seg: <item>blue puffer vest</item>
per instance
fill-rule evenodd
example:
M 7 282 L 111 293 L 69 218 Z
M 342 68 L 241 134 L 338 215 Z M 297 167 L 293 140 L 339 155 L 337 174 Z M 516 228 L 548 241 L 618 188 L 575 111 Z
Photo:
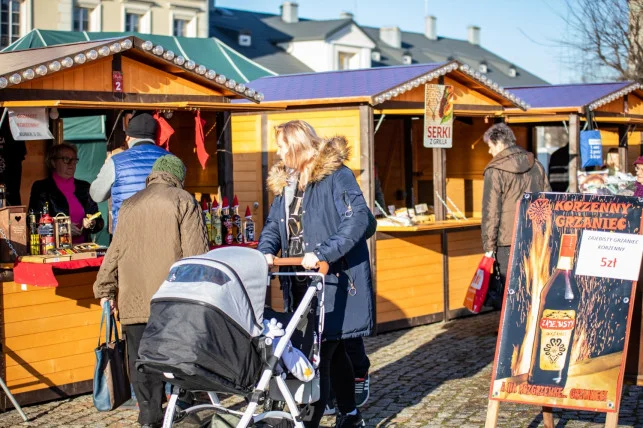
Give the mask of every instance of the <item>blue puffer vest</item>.
M 117 224 L 119 210 L 123 202 L 137 192 L 145 188 L 147 176 L 151 173 L 153 165 L 159 157 L 169 154 L 169 152 L 151 143 L 140 143 L 124 151 L 117 154 L 112 157 L 115 168 L 115 180 L 111 190 L 112 202 L 112 231 L 115 232 Z

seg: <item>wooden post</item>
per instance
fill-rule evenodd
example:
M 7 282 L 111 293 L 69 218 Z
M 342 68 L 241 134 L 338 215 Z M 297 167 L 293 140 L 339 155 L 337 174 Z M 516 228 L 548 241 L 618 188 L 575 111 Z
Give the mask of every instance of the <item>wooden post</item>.
M 579 115 L 575 113 L 569 115 L 569 126 L 568 130 L 569 134 L 569 190 L 573 193 L 578 192 L 578 186 L 577 173 L 579 170 L 579 161 L 580 129 L 580 124 Z
M 234 195 L 233 178 L 233 160 L 232 153 L 231 130 L 231 116 L 229 111 L 217 112 L 216 117 L 218 132 L 217 155 L 218 180 L 221 187 L 222 197 L 227 196 L 231 202 Z
M 414 205 L 414 201 L 413 174 L 414 174 L 413 167 L 413 157 L 412 121 L 410 117 L 403 117 L 403 136 L 404 158 L 404 170 L 405 192 L 405 202 L 407 208 L 412 208 Z
M 373 108 L 369 105 L 363 105 L 359 107 L 360 127 L 360 167 L 361 171 L 360 184 L 364 197 L 369 208 L 373 211 L 375 207 L 375 178 L 374 163 L 375 159 L 374 150 L 374 121 Z M 369 253 L 371 267 L 373 290 L 375 296 L 377 292 L 376 245 L 376 232 L 367 242 Z M 374 301 L 374 314 L 377 314 L 376 301 Z M 374 320 L 375 330 L 377 325 L 377 320 Z M 386 207 L 381 208 L 386 209 Z
M 488 404 L 487 417 L 485 423 L 485 428 L 495 428 L 497 424 L 498 415 L 499 407 L 499 401 L 493 400 L 489 400 Z
M 618 413 L 606 413 L 606 418 L 605 427 L 608 428 L 616 428 L 618 423 Z
M 446 149 L 434 148 L 433 150 L 433 195 L 435 218 L 436 221 L 442 221 L 446 219 L 446 208 L 441 203 L 437 197 L 436 192 L 439 194 L 442 199 L 446 201 Z
M 619 125 L 618 130 L 618 135 L 619 145 L 618 147 L 620 171 L 628 171 L 629 162 L 628 161 L 628 127 L 625 125 Z
M 543 407 L 542 410 L 544 427 L 547 428 L 554 428 L 555 425 L 553 416 L 552 409 L 551 407 Z

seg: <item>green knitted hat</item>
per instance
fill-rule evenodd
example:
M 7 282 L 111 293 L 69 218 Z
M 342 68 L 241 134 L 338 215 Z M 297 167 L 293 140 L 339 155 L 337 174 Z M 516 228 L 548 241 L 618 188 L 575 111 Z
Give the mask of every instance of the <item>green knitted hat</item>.
M 179 158 L 175 156 L 170 154 L 171 155 L 165 155 L 158 158 L 153 165 L 152 172 L 158 171 L 165 172 L 169 173 L 175 176 L 178 180 L 182 182 L 184 180 L 186 172 L 186 168 L 183 162 Z

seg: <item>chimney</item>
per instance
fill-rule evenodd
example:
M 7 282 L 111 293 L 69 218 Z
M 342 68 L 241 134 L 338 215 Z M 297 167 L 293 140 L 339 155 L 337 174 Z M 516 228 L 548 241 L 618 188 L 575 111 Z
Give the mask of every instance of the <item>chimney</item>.
M 474 45 L 480 46 L 480 27 L 474 26 L 469 26 L 468 29 L 468 42 Z
M 380 40 L 392 47 L 397 48 L 397 49 L 401 48 L 401 30 L 397 27 L 381 27 L 380 30 Z
M 341 20 L 342 19 L 354 19 L 354 17 L 353 13 L 345 11 L 342 11 L 339 16 Z
M 286 1 L 280 6 L 281 10 L 281 17 L 284 22 L 289 23 L 296 23 L 299 21 L 298 14 L 298 4 L 294 2 Z
M 425 35 L 427 39 L 432 40 L 437 40 L 437 18 L 434 16 L 429 16 L 425 17 Z

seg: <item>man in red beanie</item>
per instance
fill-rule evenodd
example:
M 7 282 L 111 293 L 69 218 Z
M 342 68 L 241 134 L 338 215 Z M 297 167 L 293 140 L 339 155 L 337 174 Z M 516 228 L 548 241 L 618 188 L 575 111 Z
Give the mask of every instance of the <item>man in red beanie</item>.
M 112 222 L 111 230 L 113 235 L 116 229 L 118 218 L 118 213 L 122 203 L 139 191 L 144 189 L 147 176 L 151 173 L 153 164 L 160 157 L 171 153 L 155 145 L 155 141 L 158 125 L 152 114 L 145 112 L 135 112 L 129 121 L 126 131 L 126 141 L 128 149 L 123 152 L 114 155 L 106 160 L 97 177 L 92 183 L 90 189 L 90 195 L 94 201 L 99 202 L 112 198 L 111 211 Z
M 643 197 L 643 156 L 639 156 L 633 164 L 635 169 L 636 181 L 636 188 L 635 192 L 633 196 L 638 197 Z

